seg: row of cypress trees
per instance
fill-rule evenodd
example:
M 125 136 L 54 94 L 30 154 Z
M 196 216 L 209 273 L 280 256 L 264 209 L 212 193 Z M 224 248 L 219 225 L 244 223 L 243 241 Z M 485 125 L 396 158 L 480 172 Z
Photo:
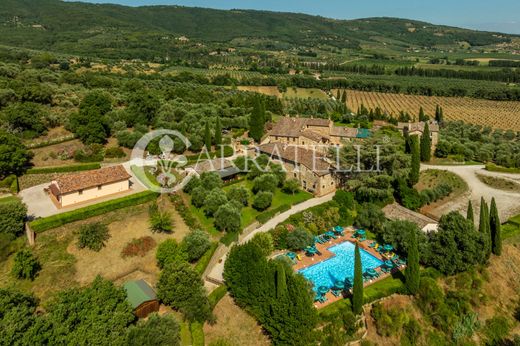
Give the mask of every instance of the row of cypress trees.
M 217 148 L 221 145 L 222 145 L 222 129 L 221 122 L 219 117 L 217 117 L 214 133 L 215 133 L 214 138 L 214 142 Z M 212 141 L 213 140 L 210 129 L 209 122 L 206 122 L 205 127 L 205 132 L 204 136 L 205 142 L 205 146 L 208 151 L 211 151 Z
M 482 196 L 480 204 L 479 226 L 478 231 L 484 235 L 485 243 L 483 254 L 487 260 L 492 253 L 498 256 L 500 256 L 502 252 L 502 247 L 501 224 L 496 203 L 495 198 L 492 198 L 490 208 L 484 199 Z M 472 204 L 470 200 L 467 211 L 467 219 L 474 223 L 474 213 Z

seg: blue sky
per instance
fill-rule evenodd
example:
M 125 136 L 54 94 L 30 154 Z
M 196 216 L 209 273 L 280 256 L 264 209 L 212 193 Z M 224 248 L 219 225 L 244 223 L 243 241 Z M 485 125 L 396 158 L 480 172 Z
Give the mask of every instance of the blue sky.
M 436 24 L 443 24 L 485 30 L 520 34 L 520 0 L 437 0 L 433 1 L 413 0 L 323 0 L 187 0 L 81 0 L 90 2 L 103 3 L 115 3 L 133 6 L 166 4 L 227 9 L 235 8 L 246 9 L 256 9 L 291 12 L 300 12 L 340 19 L 348 19 L 381 16 L 397 17 L 422 20 Z

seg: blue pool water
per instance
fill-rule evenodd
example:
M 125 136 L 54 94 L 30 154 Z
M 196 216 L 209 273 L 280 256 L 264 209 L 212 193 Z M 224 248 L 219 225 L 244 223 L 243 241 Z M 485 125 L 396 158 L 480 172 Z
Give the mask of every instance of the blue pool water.
M 332 287 L 335 281 L 339 280 L 343 281 L 347 277 L 352 279 L 354 275 L 354 259 L 355 245 L 348 241 L 328 248 L 328 250 L 335 254 L 336 256 L 306 268 L 300 270 L 299 272 L 308 280 L 312 282 L 314 286 L 314 290 L 321 286 Z M 382 265 L 383 262 L 361 248 L 360 250 L 363 272 L 370 268 L 374 269 Z

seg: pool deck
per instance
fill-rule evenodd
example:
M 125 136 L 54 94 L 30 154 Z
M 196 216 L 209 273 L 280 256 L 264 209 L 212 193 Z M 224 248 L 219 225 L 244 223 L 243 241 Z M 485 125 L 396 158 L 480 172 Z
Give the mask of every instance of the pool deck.
M 355 238 L 352 237 L 355 231 L 352 227 L 344 228 L 344 236 L 339 236 L 335 239 L 330 240 L 324 244 L 316 243 L 316 247 L 321 254 L 322 255 L 307 256 L 304 251 L 300 251 L 297 253 L 300 258 L 293 267 L 295 271 L 297 271 L 324 261 L 333 257 L 336 255 L 328 250 L 329 247 L 348 241 L 352 243 L 359 243 L 360 249 L 364 250 L 380 260 L 384 262 L 387 258 L 374 249 L 369 247 L 369 244 L 373 242 L 373 240 L 367 240 L 360 242 Z M 324 303 L 316 302 L 315 301 L 314 306 L 319 309 L 339 300 L 347 298 L 349 295 L 336 297 L 330 291 L 324 296 L 328 299 Z M 383 273 L 379 267 L 375 270 L 380 276 L 364 283 L 365 287 L 390 276 L 391 276 L 391 273 Z M 393 269 L 393 272 L 405 268 L 405 265 Z

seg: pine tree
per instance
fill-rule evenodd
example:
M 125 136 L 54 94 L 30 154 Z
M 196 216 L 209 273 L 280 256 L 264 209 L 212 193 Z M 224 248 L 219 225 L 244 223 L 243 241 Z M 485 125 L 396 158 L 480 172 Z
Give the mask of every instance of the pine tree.
M 490 229 L 489 210 L 488 206 L 483 197 L 482 196 L 480 204 L 479 227 L 479 232 L 483 234 L 484 240 L 483 258 L 487 260 L 489 258 L 491 251 L 491 242 Z
M 496 203 L 494 198 L 492 198 L 490 210 L 490 230 L 492 245 L 491 249 L 494 255 L 500 256 L 502 252 L 501 226 L 497 208 Z
M 406 285 L 409 293 L 413 295 L 416 294 L 419 288 L 420 278 L 419 255 L 417 240 L 417 235 L 415 231 L 412 231 L 410 239 L 410 244 L 408 250 L 407 266 L 405 271 Z
M 212 150 L 211 149 L 212 138 L 209 126 L 209 122 L 207 121 L 206 120 L 205 129 L 205 145 L 208 152 Z
M 420 152 L 418 136 L 417 135 L 413 135 L 409 137 L 411 152 L 411 168 L 409 178 L 409 185 L 412 186 L 418 183 L 420 175 Z
M 252 113 L 250 117 L 250 125 L 249 136 L 255 140 L 255 141 L 260 142 L 262 137 L 263 137 L 264 131 L 265 120 L 264 115 L 265 117 L 265 110 L 262 114 L 262 105 L 259 98 L 256 98 L 254 102 Z
M 362 311 L 364 297 L 363 294 L 363 276 L 361 259 L 359 247 L 359 243 L 356 243 L 355 252 L 354 278 L 353 289 L 352 305 L 353 311 L 358 316 Z
M 221 124 L 220 117 L 217 117 L 215 129 L 215 145 L 216 145 L 218 149 L 222 143 L 222 129 Z
M 471 221 L 472 224 L 474 224 L 474 213 L 472 203 L 470 199 L 467 210 L 467 217 L 466 215 L 467 220 Z
M 421 137 L 420 154 L 422 163 L 423 162 L 429 162 L 431 158 L 431 144 L 430 131 L 428 122 L 425 123 L 425 124 L 423 133 Z

